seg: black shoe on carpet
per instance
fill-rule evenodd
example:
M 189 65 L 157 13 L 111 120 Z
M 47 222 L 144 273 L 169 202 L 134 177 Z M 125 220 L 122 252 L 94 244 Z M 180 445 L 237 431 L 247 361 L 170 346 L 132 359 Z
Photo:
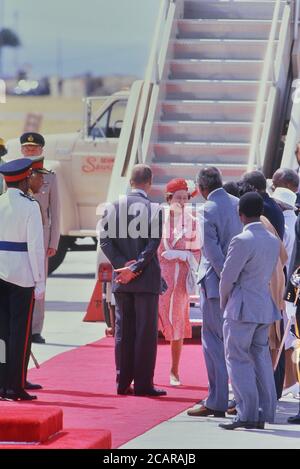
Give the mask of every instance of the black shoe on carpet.
M 32 337 L 32 343 L 45 344 L 46 340 L 40 335 L 42 334 L 33 334 Z
M 133 393 L 137 396 L 144 396 L 155 397 L 159 397 L 167 395 L 167 392 L 164 390 L 159 389 L 155 388 L 153 388 L 146 391 L 136 391 Z
M 6 390 L 6 392 L 4 398 L 5 400 L 14 401 L 31 401 L 37 399 L 37 396 L 28 394 L 25 390 L 16 391 L 12 390 Z
M 42 389 L 42 386 L 38 384 L 31 383 L 28 381 L 26 381 L 24 389 L 27 390 L 37 390 Z

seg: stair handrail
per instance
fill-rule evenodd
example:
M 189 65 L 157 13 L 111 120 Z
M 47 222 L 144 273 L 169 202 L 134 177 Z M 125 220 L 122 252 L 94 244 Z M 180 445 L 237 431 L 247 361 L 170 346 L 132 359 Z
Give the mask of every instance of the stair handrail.
M 247 170 L 252 171 L 256 164 L 260 169 L 261 165 L 260 144 L 261 126 L 263 115 L 266 94 L 270 73 L 272 72 L 273 87 L 277 85 L 277 78 L 274 73 L 274 49 L 280 11 L 281 3 L 282 0 L 276 0 L 272 21 L 263 68 L 262 76 L 259 87 L 258 97 L 256 103 L 256 108 L 253 129 L 250 146 L 250 150 Z M 285 3 L 289 3 L 289 0 Z
M 299 31 L 299 23 L 300 5 L 300 0 L 295 0 L 295 11 L 294 28 L 294 39 L 295 41 L 298 39 Z
M 138 162 L 140 163 L 144 162 L 145 158 L 143 150 L 144 147 L 143 142 L 145 125 L 150 105 L 153 104 L 153 88 L 158 86 L 161 80 L 163 72 L 164 64 L 168 48 L 168 44 L 173 22 L 177 0 L 162 0 L 160 6 L 158 17 L 156 25 L 151 50 L 144 80 L 141 91 L 140 96 L 135 109 L 135 115 L 127 117 L 136 124 L 132 128 L 132 125 L 126 125 L 127 111 L 125 116 L 113 170 L 110 182 L 110 186 L 108 194 L 108 200 L 113 200 L 116 195 L 116 188 L 120 193 L 124 192 L 125 185 L 129 180 L 129 176 L 132 166 Z

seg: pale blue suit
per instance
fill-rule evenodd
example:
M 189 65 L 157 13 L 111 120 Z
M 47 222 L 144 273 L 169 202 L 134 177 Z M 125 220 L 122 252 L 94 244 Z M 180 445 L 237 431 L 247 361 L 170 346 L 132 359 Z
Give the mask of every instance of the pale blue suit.
M 238 214 L 238 199 L 226 193 L 224 189 L 220 188 L 210 194 L 204 205 L 204 235 L 203 256 L 200 267 L 202 272 L 200 273 L 201 285 L 204 293 L 203 306 L 203 319 L 202 340 L 204 356 L 207 369 L 209 384 L 209 393 L 205 405 L 212 410 L 221 411 L 227 410 L 228 404 L 228 376 L 226 366 L 224 353 L 223 330 L 223 315 L 220 308 L 219 287 L 220 275 L 224 264 L 227 251 L 232 238 L 242 231 L 242 226 Z
M 269 325 L 282 318 L 271 297 L 269 284 L 278 260 L 280 247 L 280 241 L 265 229 L 261 223 L 254 223 L 246 226 L 243 232 L 232 239 L 221 275 L 220 290 L 221 306 L 224 310 L 224 328 L 225 354 L 227 367 L 237 405 L 238 418 L 243 421 L 257 422 L 260 420 L 274 422 L 276 407 L 276 392 L 268 340 Z M 259 418 L 259 408 L 262 412 Z

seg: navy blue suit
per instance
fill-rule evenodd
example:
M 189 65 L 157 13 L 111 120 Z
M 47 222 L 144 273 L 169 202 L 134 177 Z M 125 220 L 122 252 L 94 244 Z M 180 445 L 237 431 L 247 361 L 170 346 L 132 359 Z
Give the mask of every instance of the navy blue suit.
M 285 225 L 283 213 L 279 206 L 278 205 L 267 193 L 262 193 L 264 194 L 259 194 L 263 197 L 264 203 L 264 208 L 263 215 L 269 220 L 276 230 L 281 240 L 283 240 L 284 235 Z
M 126 390 L 133 380 L 136 393 L 145 393 L 153 388 L 153 380 L 157 349 L 157 343 L 158 301 L 161 290 L 161 273 L 157 253 L 162 233 L 162 224 L 161 213 L 157 204 L 152 204 L 148 198 L 139 192 L 131 192 L 128 196 L 124 197 L 110 207 L 100 235 L 100 245 L 103 251 L 115 269 L 124 267 L 127 262 L 133 260 L 137 261 L 129 268 L 134 272 L 139 274 L 137 278 L 125 285 L 116 283 L 114 274 L 113 286 L 116 302 L 116 357 L 119 364 L 118 391 L 122 392 Z M 136 225 L 140 230 L 140 236 L 135 236 L 132 229 Z M 115 223 L 115 232 L 113 228 L 107 235 L 107 229 L 110 223 Z M 140 223 L 136 222 L 139 217 Z

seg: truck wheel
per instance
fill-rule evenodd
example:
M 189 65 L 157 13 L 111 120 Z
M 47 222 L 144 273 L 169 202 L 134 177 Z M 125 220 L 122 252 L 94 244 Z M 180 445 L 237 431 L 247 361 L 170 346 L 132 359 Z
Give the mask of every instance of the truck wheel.
M 71 244 L 68 236 L 61 236 L 60 239 L 57 252 L 56 255 L 50 258 L 49 259 L 48 271 L 48 275 L 51 275 L 61 264 L 62 263 Z

